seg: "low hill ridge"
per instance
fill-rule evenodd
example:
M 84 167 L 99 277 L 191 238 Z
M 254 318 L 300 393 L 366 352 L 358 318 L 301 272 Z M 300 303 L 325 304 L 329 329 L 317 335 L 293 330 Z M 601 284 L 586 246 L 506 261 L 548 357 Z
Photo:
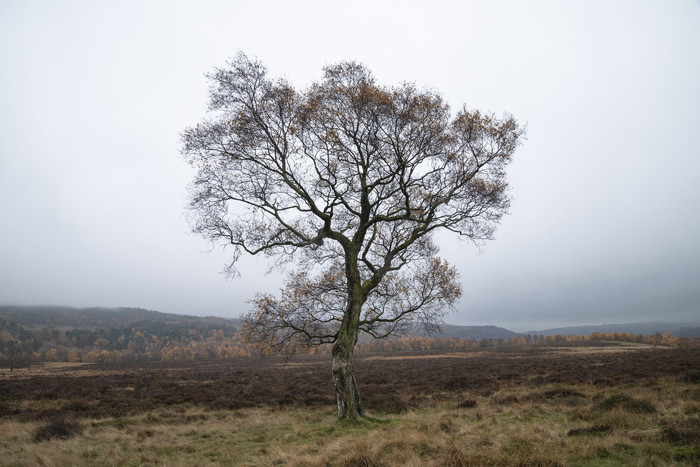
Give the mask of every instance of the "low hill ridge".
M 76 308 L 60 306 L 0 306 L 0 316 L 26 327 L 63 326 L 85 329 L 106 329 L 123 327 L 143 322 L 159 322 L 166 323 L 171 322 L 184 323 L 188 322 L 211 325 L 234 326 L 240 325 L 240 320 L 223 318 L 211 316 L 203 317 L 165 313 L 141 308 L 127 307 L 110 308 L 105 307 Z
M 695 323 L 649 322 L 647 323 L 623 323 L 596 325 L 587 325 L 553 328 L 526 332 L 522 335 L 560 335 L 564 336 L 568 335 L 583 336 L 589 335 L 593 333 L 626 333 L 646 335 L 657 333 L 665 334 L 669 332 L 678 337 L 691 337 L 700 336 L 700 324 Z
M 0 319 L 8 320 L 26 328 L 63 327 L 91 330 L 107 330 L 117 328 L 151 326 L 158 324 L 176 325 L 182 327 L 189 325 L 207 327 L 240 328 L 242 323 L 239 318 L 205 317 L 167 313 L 134 307 L 121 307 L 115 308 L 101 307 L 77 308 L 62 306 L 18 306 L 0 305 Z M 663 334 L 670 332 L 678 337 L 693 337 L 700 336 L 700 323 L 683 323 L 654 322 L 650 323 L 626 323 L 561 327 L 519 333 L 500 327 L 490 325 L 482 326 L 472 326 L 449 324 L 443 324 L 441 332 L 435 337 L 449 337 L 480 340 L 485 339 L 510 339 L 517 336 L 536 335 L 568 335 L 585 336 L 595 332 L 608 333 L 616 332 L 647 335 L 659 332 Z

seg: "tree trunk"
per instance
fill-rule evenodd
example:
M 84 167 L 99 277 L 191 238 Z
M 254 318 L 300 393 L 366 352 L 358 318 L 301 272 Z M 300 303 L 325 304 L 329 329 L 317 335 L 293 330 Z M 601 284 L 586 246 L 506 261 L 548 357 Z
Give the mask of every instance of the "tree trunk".
M 364 414 L 361 404 L 353 367 L 352 362 L 352 356 L 357 336 L 357 331 L 353 340 L 340 339 L 334 344 L 332 352 L 333 360 L 333 367 L 332 372 L 338 407 L 338 419 L 355 419 L 362 418 Z
M 346 274 L 348 289 L 348 302 L 338 334 L 332 350 L 333 362 L 332 372 L 338 407 L 338 419 L 358 419 L 364 416 L 353 368 L 352 359 L 359 332 L 359 323 L 363 302 L 359 270 L 357 266 L 357 250 L 346 251 Z

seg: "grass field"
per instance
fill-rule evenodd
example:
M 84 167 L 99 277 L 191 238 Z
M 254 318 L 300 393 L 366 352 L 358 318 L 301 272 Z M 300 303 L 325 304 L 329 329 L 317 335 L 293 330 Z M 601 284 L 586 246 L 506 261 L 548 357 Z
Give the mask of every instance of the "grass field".
M 700 350 L 605 348 L 533 348 L 425 355 L 393 355 L 359 358 L 355 364 L 369 419 L 359 422 L 336 422 L 330 380 L 329 362 L 316 358 L 302 358 L 289 362 L 274 359 L 161 364 L 101 365 L 47 365 L 0 373 L 0 465 L 346 465 L 350 466 L 393 465 L 700 465 Z

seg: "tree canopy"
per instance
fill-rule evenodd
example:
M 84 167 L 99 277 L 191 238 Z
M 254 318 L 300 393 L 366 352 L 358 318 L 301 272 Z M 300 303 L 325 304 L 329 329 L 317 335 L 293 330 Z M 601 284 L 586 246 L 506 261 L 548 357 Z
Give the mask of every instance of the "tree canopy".
M 393 87 L 378 84 L 369 70 L 357 62 L 343 62 L 325 68 L 323 78 L 300 92 L 284 79 L 270 79 L 262 63 L 239 53 L 232 61 L 210 73 L 209 118 L 182 133 L 184 155 L 197 171 L 191 190 L 192 229 L 213 242 L 234 246 L 228 272 L 237 275 L 236 262 L 243 253 L 273 257 L 272 266 L 292 267 L 280 297 L 258 294 L 244 320 L 247 337 L 275 352 L 297 352 L 315 344 L 334 343 L 334 376 L 337 394 L 339 383 L 347 384 L 346 392 L 356 392 L 350 362 L 359 331 L 382 338 L 407 326 L 434 329 L 462 293 L 456 270 L 439 257 L 431 235 L 440 228 L 476 242 L 491 239 L 497 222 L 509 207 L 505 169 L 525 132 L 510 114 L 502 118 L 463 107 L 454 116 L 441 94 L 406 83 Z M 342 366 L 348 373 L 336 379 L 336 368 Z

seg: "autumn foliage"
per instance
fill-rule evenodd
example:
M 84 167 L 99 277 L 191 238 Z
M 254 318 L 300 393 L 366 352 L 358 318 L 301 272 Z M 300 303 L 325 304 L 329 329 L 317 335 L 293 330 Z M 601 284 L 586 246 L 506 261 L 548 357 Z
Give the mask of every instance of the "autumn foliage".
M 21 360 L 24 364 L 43 361 L 106 363 L 137 361 L 198 361 L 262 357 L 268 353 L 264 347 L 245 342 L 239 328 L 208 326 L 201 324 L 195 326 L 188 322 L 134 323 L 131 327 L 91 330 L 77 328 L 65 330 L 47 326 L 34 330 L 28 330 L 20 324 L 0 317 L 0 361 L 8 366 Z M 361 355 L 406 352 L 463 351 L 484 348 L 583 346 L 610 343 L 629 343 L 648 344 L 653 346 L 686 348 L 700 346 L 700 338 L 675 337 L 672 333 L 643 335 L 627 333 L 599 333 L 586 336 L 536 335 L 517 336 L 509 339 L 466 339 L 450 337 L 430 337 L 414 335 L 377 340 L 364 336 L 357 344 L 356 353 Z M 331 345 L 313 347 L 309 353 L 330 355 Z

